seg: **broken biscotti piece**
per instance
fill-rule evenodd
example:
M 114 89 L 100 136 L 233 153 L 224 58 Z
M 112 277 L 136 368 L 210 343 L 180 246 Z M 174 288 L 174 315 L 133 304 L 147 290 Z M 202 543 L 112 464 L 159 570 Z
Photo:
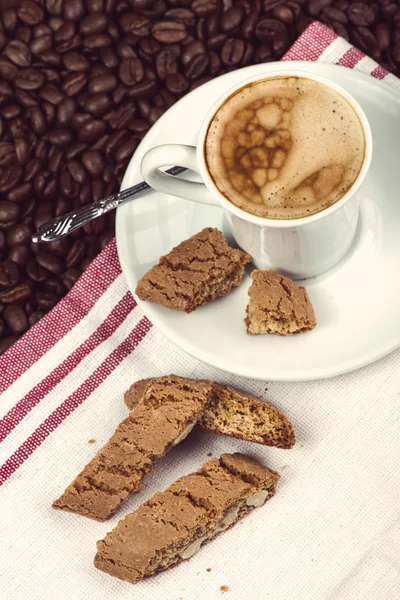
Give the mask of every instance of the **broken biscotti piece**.
M 139 491 L 145 476 L 168 450 L 186 437 L 203 413 L 210 400 L 211 384 L 204 382 L 175 377 L 173 381 L 169 378 L 160 378 L 147 388 L 143 401 L 119 426 L 108 442 L 82 471 L 54 504 L 54 508 L 74 512 L 101 521 L 110 517 L 130 494 Z
M 225 295 L 240 284 L 244 271 L 244 266 L 251 261 L 251 257 L 240 250 L 231 248 L 223 235 L 218 229 L 207 228 L 174 248 L 170 253 L 160 258 L 159 263 L 149 270 L 139 281 L 136 288 L 136 294 L 142 300 L 155 302 L 174 310 L 190 313 L 200 305 Z
M 247 308 L 247 316 L 245 320 L 248 335 L 265 334 L 271 333 L 278 335 L 287 336 L 297 333 L 309 331 L 316 326 L 316 317 L 305 287 L 299 287 L 290 279 L 271 270 L 267 271 L 255 270 L 251 273 L 253 281 L 248 293 L 250 298 Z
M 94 566 L 109 574 L 132 583 L 137 583 L 146 577 L 169 568 L 193 556 L 201 547 L 223 531 L 231 527 L 241 518 L 257 507 L 261 506 L 274 494 L 279 475 L 256 461 L 242 454 L 224 454 L 218 459 L 212 459 L 196 472 L 178 479 L 166 491 L 156 494 L 132 513 L 121 520 L 113 531 L 107 534 L 105 538 L 97 543 L 98 550 L 94 560 Z
M 295 442 L 295 437 L 293 426 L 283 413 L 270 404 L 239 391 L 232 387 L 211 382 L 212 386 L 211 400 L 197 424 L 203 429 L 249 441 L 281 448 L 292 448 Z M 158 378 L 152 378 L 136 381 L 123 396 L 127 406 L 131 410 L 143 400 L 146 390 Z M 176 376 L 170 375 L 172 379 Z

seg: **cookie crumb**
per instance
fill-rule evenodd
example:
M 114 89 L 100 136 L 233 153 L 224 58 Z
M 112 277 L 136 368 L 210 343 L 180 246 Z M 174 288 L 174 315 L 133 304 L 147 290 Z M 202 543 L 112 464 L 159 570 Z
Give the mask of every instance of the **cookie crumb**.
M 211 572 L 211 568 L 207 568 L 206 570 L 207 572 Z
M 95 443 L 96 440 L 94 439 L 90 439 L 89 438 L 88 443 L 91 444 Z
M 206 456 L 211 457 L 212 456 L 212 452 L 210 452 L 206 454 L 208 455 Z
M 290 466 L 287 464 L 286 464 L 282 466 L 281 469 L 286 469 Z
M 224 593 L 228 591 L 229 589 L 230 588 L 226 585 L 222 585 L 221 587 L 220 585 L 220 590 Z

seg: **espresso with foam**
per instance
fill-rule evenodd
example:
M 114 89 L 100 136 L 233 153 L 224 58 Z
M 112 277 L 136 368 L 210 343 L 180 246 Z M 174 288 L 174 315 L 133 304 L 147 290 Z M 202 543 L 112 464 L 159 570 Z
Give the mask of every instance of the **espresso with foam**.
M 208 171 L 216 186 L 228 200 L 246 212 L 265 218 L 280 219 L 293 219 L 307 216 L 317 213 L 338 201 L 349 189 L 357 178 L 364 159 L 365 143 L 363 128 L 355 110 L 341 94 L 326 85 L 306 78 L 281 76 L 252 83 L 233 93 L 219 109 L 209 125 L 205 143 L 205 155 Z

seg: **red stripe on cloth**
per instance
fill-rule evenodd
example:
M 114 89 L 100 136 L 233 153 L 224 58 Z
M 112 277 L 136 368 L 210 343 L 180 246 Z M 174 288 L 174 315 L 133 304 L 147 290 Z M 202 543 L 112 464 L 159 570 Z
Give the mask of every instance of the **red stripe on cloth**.
M 357 63 L 366 56 L 365 54 L 357 48 L 353 47 L 348 50 L 345 53 L 337 62 L 336 64 L 350 68 L 354 68 Z
M 128 291 L 109 314 L 105 320 L 92 335 L 77 348 L 59 365 L 44 379 L 33 388 L 0 420 L 0 442 L 4 440 L 9 434 L 36 405 L 69 374 L 79 365 L 82 360 L 104 341 L 108 339 L 126 319 L 136 305 L 136 302 Z
M 121 272 L 114 238 L 92 263 L 65 297 L 46 315 L 6 352 L 0 358 L 0 393 L 4 392 L 8 387 L 82 320 L 93 307 L 102 295 Z
M 284 56 L 281 60 L 303 60 L 316 61 L 322 53 L 332 42 L 338 38 L 337 34 L 325 26 L 318 22 L 314 22 L 307 28 Z
M 378 79 L 383 80 L 389 73 L 386 69 L 379 65 L 371 72 L 371 74 L 372 76 Z
M 145 316 L 136 326 L 129 335 L 102 363 L 85 381 L 75 392 L 60 404 L 14 453 L 0 468 L 0 486 L 21 466 L 46 439 L 72 412 L 86 400 L 94 391 L 114 370 L 122 361 L 125 358 L 131 354 L 147 334 L 152 326 Z

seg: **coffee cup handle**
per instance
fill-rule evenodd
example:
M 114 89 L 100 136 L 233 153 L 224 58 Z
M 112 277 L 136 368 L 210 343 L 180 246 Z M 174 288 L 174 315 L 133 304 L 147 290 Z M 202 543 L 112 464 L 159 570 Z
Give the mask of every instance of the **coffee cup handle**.
M 149 150 L 142 159 L 141 168 L 142 175 L 147 184 L 156 190 L 167 194 L 203 204 L 212 205 L 219 205 L 207 188 L 204 183 L 200 182 L 187 181 L 176 176 L 170 175 L 160 170 L 160 168 L 170 166 L 176 166 L 185 167 L 195 172 L 199 173 L 199 168 L 196 155 L 196 148 L 188 145 L 174 144 L 168 144 L 155 147 Z

